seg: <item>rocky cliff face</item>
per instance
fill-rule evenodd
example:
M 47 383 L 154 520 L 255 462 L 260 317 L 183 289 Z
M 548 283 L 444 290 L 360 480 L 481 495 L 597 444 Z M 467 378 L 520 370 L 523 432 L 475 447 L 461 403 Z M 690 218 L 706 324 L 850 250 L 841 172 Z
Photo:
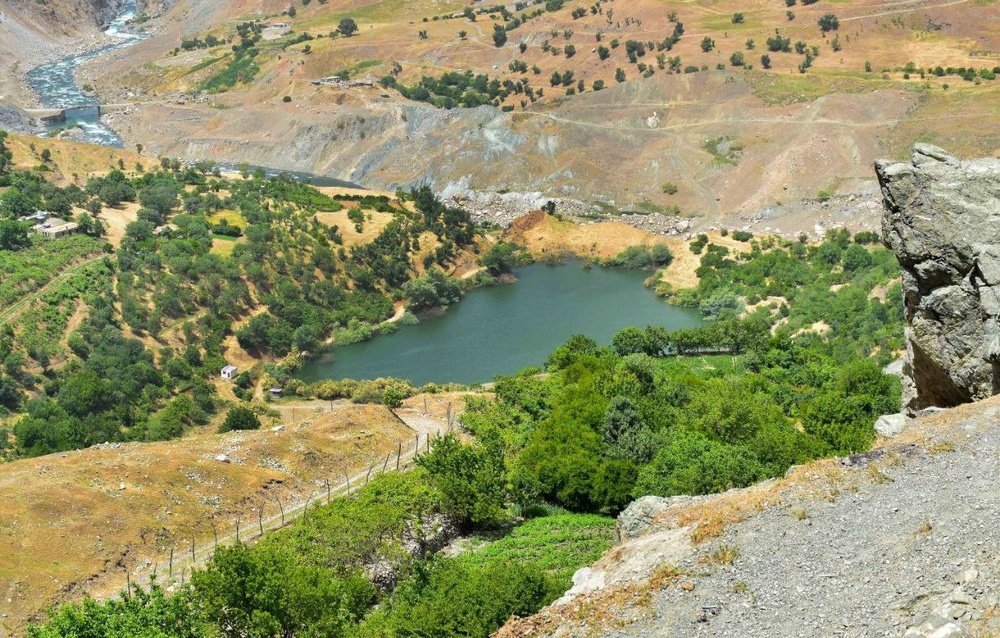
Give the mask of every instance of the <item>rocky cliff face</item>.
M 963 162 L 934 146 L 919 143 L 913 150 L 910 162 L 894 163 L 880 160 L 874 164 L 884 197 L 883 241 L 894 251 L 900 263 L 907 321 L 907 355 L 904 367 L 904 409 L 911 413 L 930 406 L 947 407 L 1000 394 L 1000 158 L 987 158 Z

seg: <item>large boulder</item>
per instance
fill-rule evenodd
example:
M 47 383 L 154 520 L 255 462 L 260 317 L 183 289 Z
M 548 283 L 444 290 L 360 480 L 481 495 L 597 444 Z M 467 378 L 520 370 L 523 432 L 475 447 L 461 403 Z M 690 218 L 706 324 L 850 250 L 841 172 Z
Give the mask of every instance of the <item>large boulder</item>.
M 931 144 L 916 144 L 909 162 L 876 161 L 875 167 L 884 198 L 883 239 L 900 261 L 907 327 L 907 352 L 903 373 L 903 408 L 911 415 L 928 406 L 948 407 L 1000 393 L 1000 291 L 996 286 L 1000 283 L 1000 158 L 986 158 L 963 162 Z

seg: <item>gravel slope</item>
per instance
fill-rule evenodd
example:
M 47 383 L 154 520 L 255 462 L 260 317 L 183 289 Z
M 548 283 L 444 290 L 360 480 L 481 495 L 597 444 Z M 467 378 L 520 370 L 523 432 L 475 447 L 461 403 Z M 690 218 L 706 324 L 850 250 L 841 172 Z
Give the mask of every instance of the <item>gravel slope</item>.
M 500 636 L 532 635 L 641 637 L 692 636 L 772 637 L 841 636 L 850 638 L 892 636 L 947 638 L 996 635 L 1000 582 L 1000 530 L 996 524 L 1000 505 L 1000 399 L 995 398 L 916 420 L 902 436 L 878 451 L 850 459 L 822 462 L 794 470 L 789 478 L 758 488 L 733 492 L 700 505 L 704 511 L 766 493 L 769 504 L 714 539 L 696 545 L 671 564 L 679 573 L 657 563 L 663 549 L 649 546 L 650 533 L 677 547 L 677 540 L 664 531 L 695 530 L 697 522 L 684 529 L 685 504 L 667 511 L 640 536 L 615 549 L 576 581 L 604 586 L 526 620 L 509 623 Z M 616 578 L 625 565 L 645 561 L 646 570 L 638 579 Z

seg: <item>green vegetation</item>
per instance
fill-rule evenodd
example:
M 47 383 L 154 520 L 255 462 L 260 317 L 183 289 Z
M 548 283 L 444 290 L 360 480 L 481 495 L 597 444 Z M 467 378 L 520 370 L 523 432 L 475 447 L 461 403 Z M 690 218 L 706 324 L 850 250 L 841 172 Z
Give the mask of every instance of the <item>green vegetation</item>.
M 698 287 L 674 296 L 717 320 L 701 328 L 670 332 L 656 326 L 624 328 L 606 348 L 578 334 L 549 355 L 544 376 L 536 368 L 496 380 L 493 397 L 470 395 L 460 424 L 475 438 L 466 444 L 453 434 L 441 437 L 410 473 L 383 475 L 355 494 L 313 509 L 292 526 L 266 536 L 256 546 L 219 549 L 207 567 L 169 599 L 156 588 L 111 602 L 63 606 L 47 624 L 31 628 L 32 637 L 75 635 L 88 625 L 115 628 L 100 635 L 126 635 L 140 624 L 158 627 L 160 636 L 230 635 L 419 636 L 488 636 L 512 614 L 529 615 L 564 591 L 574 569 L 595 559 L 612 541 L 612 515 L 637 496 L 709 493 L 750 484 L 817 457 L 863 450 L 872 442 L 874 418 L 898 406 L 900 383 L 879 368 L 901 345 L 902 312 L 899 285 L 889 289 L 887 301 L 868 297 L 873 287 L 886 285 L 896 271 L 888 250 L 864 248 L 870 238 L 840 230 L 815 247 L 771 238 L 751 241 L 748 251 L 737 256 L 705 239 Z M 448 558 L 436 553 L 459 532 L 469 535 L 464 553 Z M 739 550 L 723 545 L 710 558 L 721 565 L 733 562 Z M 769 295 L 782 300 L 743 315 L 742 308 Z M 802 331 L 816 321 L 827 322 L 825 332 Z
M 442 269 L 475 241 L 476 231 L 466 211 L 441 204 L 427 188 L 411 192 L 415 213 L 386 197 L 352 197 L 358 208 L 391 214 L 393 219 L 371 243 L 345 248 L 339 228 L 319 222 L 318 213 L 340 211 L 344 204 L 285 176 L 267 180 L 261 172 L 228 181 L 209 163 L 188 167 L 164 158 L 160 170 L 128 176 L 117 169 L 83 187 L 57 188 L 33 174 L 5 171 L 0 179 L 7 188 L 0 197 L 0 234 L 7 239 L 0 251 L 0 268 L 13 276 L 0 280 L 3 325 L 0 340 L 0 413 L 21 412 L 7 457 L 32 456 L 110 441 L 169 439 L 205 422 L 221 407 L 209 382 L 226 362 L 222 355 L 224 339 L 233 333 L 242 347 L 263 358 L 315 351 L 332 336 L 339 342 L 366 339 L 379 332 L 395 301 L 409 297 L 416 307 L 455 302 L 462 292 L 458 282 L 443 275 Z M 76 219 L 84 232 L 53 240 L 27 233 L 15 218 L 43 207 Z M 92 215 L 127 201 L 141 205 L 116 251 L 99 237 L 105 229 Z M 239 398 L 252 399 L 254 383 L 266 378 L 278 384 L 287 383 L 299 360 L 266 365 L 266 376 L 240 377 L 233 390 Z M 217 238 L 238 239 L 224 255 L 212 250 Z M 383 401 L 385 387 L 376 393 L 358 390 L 365 400 Z M 223 429 L 253 427 L 253 422 L 227 421 Z M 431 233 L 432 244 L 421 248 L 418 240 Z M 419 258 L 426 274 L 408 286 L 417 276 Z M 10 155 L 0 143 L 0 158 Z M 158 347 L 152 339 L 175 346 Z
M 230 58 L 227 65 L 223 70 L 203 81 L 199 86 L 199 90 L 217 93 L 225 91 L 232 88 L 238 84 L 246 84 L 252 82 L 261 69 L 255 61 L 259 51 L 255 48 L 237 50 Z
M 169 597 L 156 585 L 101 604 L 89 599 L 79 605 L 63 605 L 46 624 L 31 627 L 28 634 L 34 638 L 74 635 L 189 637 L 211 635 L 373 637 L 435 636 L 445 638 L 471 636 L 486 638 L 513 614 L 528 616 L 563 592 L 574 570 L 593 560 L 612 544 L 613 521 L 607 518 L 558 512 L 526 521 L 495 541 L 495 531 L 475 540 L 473 550 L 452 559 L 433 555 L 436 548 L 450 537 L 449 523 L 463 518 L 449 507 L 446 496 L 434 486 L 440 475 L 428 468 L 441 460 L 436 449 L 411 473 L 382 475 L 352 498 L 340 498 L 326 506 L 315 507 L 293 526 L 268 535 L 255 547 L 240 545 L 218 549 L 205 569 L 194 573 L 191 582 Z M 373 584 L 366 573 L 377 564 L 383 576 Z M 414 537 L 414 525 L 422 523 L 426 531 Z
M 614 257 L 605 261 L 603 265 L 617 268 L 634 269 L 656 268 L 668 266 L 673 261 L 673 256 L 667 247 L 661 244 L 650 246 L 630 246 Z
M 471 71 L 461 72 L 445 72 L 438 78 L 424 76 L 417 85 L 409 86 L 398 83 L 393 76 L 382 77 L 381 84 L 387 88 L 396 88 L 405 98 L 429 103 L 437 107 L 449 109 L 458 107 L 471 108 L 489 104 L 499 106 L 509 95 L 523 95 L 533 103 L 541 94 L 541 90 L 533 89 L 526 77 L 516 81 L 508 80 L 501 82 L 484 74 L 475 74 Z
M 460 425 L 474 438 L 464 443 L 453 433 L 438 439 L 410 473 L 383 475 L 354 495 L 311 510 L 293 525 L 264 537 L 256 546 L 219 549 L 209 564 L 169 598 L 155 586 L 111 602 L 64 606 L 45 624 L 31 628 L 31 636 L 81 635 L 86 626 L 102 626 L 102 636 L 126 636 L 155 626 L 158 636 L 242 635 L 339 636 L 488 636 L 512 614 L 529 615 L 564 591 L 574 570 L 598 557 L 611 543 L 613 515 L 637 496 L 711 493 L 782 475 L 790 466 L 823 456 L 861 451 L 872 443 L 874 418 L 898 407 L 900 383 L 880 370 L 902 345 L 902 305 L 899 285 L 888 287 L 885 302 L 869 293 L 888 284 L 897 271 L 890 252 L 869 246 L 872 235 L 836 231 L 816 246 L 737 233 L 748 249 L 739 255 L 700 236 L 699 286 L 685 291 L 658 290 L 713 320 L 702 328 L 669 332 L 657 326 L 624 328 L 606 348 L 579 334 L 551 353 L 544 368 L 496 379 L 493 396 L 470 395 Z M 83 357 L 79 373 L 60 377 L 56 397 L 34 404 L 23 423 L 38 423 L 30 434 L 41 440 L 69 417 L 80 419 L 67 430 L 109 427 L 111 414 L 141 413 L 144 407 L 106 399 L 118 391 L 139 396 L 168 382 L 147 380 L 159 372 L 146 351 L 106 329 L 98 334 L 91 316 L 77 346 L 99 355 Z M 434 268 L 420 278 L 406 276 L 415 231 L 440 233 L 442 245 L 472 241 L 464 213 L 444 206 L 426 189 L 411 193 L 418 213 L 399 210 L 379 241 L 319 259 L 379 300 L 401 288 L 414 305 L 432 306 L 455 298 L 457 285 Z M 255 201 L 236 182 L 225 186 L 239 201 L 248 241 L 266 229 L 277 254 L 295 254 L 282 229 L 301 225 L 300 235 L 316 239 L 318 229 L 286 201 L 307 198 L 308 187 L 254 178 L 245 180 L 247 191 L 267 193 Z M 323 316 L 324 306 L 308 301 L 297 287 L 263 277 L 261 287 L 283 290 L 241 339 L 258 334 L 262 347 L 275 348 L 274 337 L 296 341 L 309 316 Z M 323 382 L 305 391 L 324 397 L 344 396 L 396 405 L 414 388 L 383 379 L 379 382 Z M 171 191 L 172 174 L 160 173 L 133 183 L 151 218 L 182 203 L 198 189 Z M 196 419 L 204 408 L 178 392 L 153 422 L 169 435 L 170 425 Z M 657 246 L 629 248 L 608 263 L 622 267 L 663 266 L 671 261 L 669 250 Z M 517 248 L 500 242 L 480 258 L 492 275 L 502 274 L 519 260 Z M 174 244 L 192 224 L 178 213 L 168 213 L 180 231 L 157 240 L 130 228 L 126 241 Z M 222 429 L 255 428 L 258 419 L 250 409 L 233 408 Z M 459 533 L 469 536 L 466 552 L 447 558 L 437 552 Z M 182 360 L 194 367 L 203 353 L 189 348 Z M 713 560 L 730 562 L 736 554 L 720 550 Z M 122 263 L 119 270 L 140 276 L 135 264 Z M 387 200 L 368 202 L 396 211 Z M 235 387 L 251 387 L 242 374 Z M 743 309 L 770 298 L 749 314 Z

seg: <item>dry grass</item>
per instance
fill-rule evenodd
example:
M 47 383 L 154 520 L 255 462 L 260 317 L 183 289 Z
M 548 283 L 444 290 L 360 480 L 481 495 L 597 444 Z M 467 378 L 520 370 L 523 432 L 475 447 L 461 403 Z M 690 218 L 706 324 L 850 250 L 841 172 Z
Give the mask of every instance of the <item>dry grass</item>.
M 227 257 L 231 256 L 237 244 L 241 242 L 244 238 L 223 238 L 215 235 L 212 240 L 211 253 L 223 257 Z
M 586 225 L 580 225 L 551 216 L 536 210 L 516 221 L 504 234 L 504 239 L 524 246 L 537 258 L 569 254 L 585 258 L 602 259 L 613 257 L 630 246 L 643 245 L 668 244 L 667 239 L 619 222 L 604 222 Z
M 126 149 L 118 149 L 49 138 L 41 138 L 23 135 L 11 134 L 8 138 L 7 144 L 13 154 L 15 167 L 22 170 L 27 170 L 42 164 L 41 154 L 44 149 L 50 150 L 52 158 L 49 165 L 52 170 L 44 174 L 58 185 L 64 186 L 70 184 L 83 185 L 89 177 L 106 175 L 111 169 L 119 167 L 119 160 L 123 161 L 126 173 L 133 172 L 137 163 L 141 164 L 147 170 L 157 167 L 160 163 L 154 158 L 148 158 Z M 36 150 L 31 150 L 32 144 Z
M 739 548 L 734 545 L 721 545 L 710 553 L 707 558 L 708 563 L 723 565 L 730 565 L 735 562 L 739 555 Z
M 124 202 L 117 208 L 104 207 L 99 215 L 99 219 L 105 224 L 107 231 L 107 237 L 109 242 L 116 248 L 120 246 L 122 238 L 124 237 L 126 226 L 137 219 L 137 213 L 141 206 L 137 203 L 132 203 Z
M 927 450 L 932 454 L 936 454 L 954 452 L 956 448 L 952 442 L 948 441 L 940 441 L 931 445 Z
M 193 533 L 199 546 L 211 539 L 213 521 L 222 534 L 230 532 L 237 518 L 256 523 L 256 508 L 263 503 L 265 517 L 277 513 L 275 498 L 280 498 L 286 507 L 320 490 L 323 479 L 340 482 L 345 474 L 361 472 L 373 461 L 413 441 L 413 431 L 381 406 L 349 405 L 327 414 L 305 413 L 312 420 L 275 433 L 268 422 L 261 431 L 217 435 L 207 426 L 181 440 L 162 443 L 131 443 L 47 456 L 0 465 L 0 490 L 4 495 L 4 513 L 0 528 L 5 541 L 0 552 L 0 583 L 4 583 L 5 616 L 0 622 L 2 632 L 17 632 L 49 603 L 78 598 L 84 593 L 112 593 L 123 585 L 125 568 L 136 578 L 145 577 L 158 562 L 162 569 L 169 547 L 189 543 Z M 216 454 L 227 454 L 229 462 L 215 461 Z
M 348 217 L 348 208 L 340 211 L 320 213 L 315 214 L 318 221 L 329 226 L 337 226 L 344 241 L 344 246 L 349 247 L 360 244 L 370 243 L 393 219 L 393 215 L 389 213 L 383 213 L 372 211 L 364 211 L 365 219 L 360 233 L 355 230 L 355 224 Z
M 671 239 L 666 242 L 674 256 L 674 258 L 669 267 L 661 271 L 660 283 L 666 284 L 676 290 L 694 288 L 698 283 L 697 270 L 700 266 L 702 255 L 693 253 L 690 248 L 690 241 L 683 239 Z M 723 237 L 718 231 L 707 233 L 711 244 L 723 246 L 729 249 L 732 256 L 749 250 L 749 244 L 737 241 L 730 236 Z M 776 297 L 764 301 L 776 300 L 781 299 Z
M 730 525 L 744 521 L 752 514 L 763 510 L 778 503 L 778 482 L 723 494 L 709 502 L 696 504 L 682 511 L 678 519 L 678 524 L 683 527 L 694 526 L 690 541 L 696 544 L 720 537 Z
M 675 582 L 685 575 L 684 571 L 671 564 L 663 564 L 656 568 L 648 581 L 647 586 L 650 590 L 658 591 L 663 589 Z

